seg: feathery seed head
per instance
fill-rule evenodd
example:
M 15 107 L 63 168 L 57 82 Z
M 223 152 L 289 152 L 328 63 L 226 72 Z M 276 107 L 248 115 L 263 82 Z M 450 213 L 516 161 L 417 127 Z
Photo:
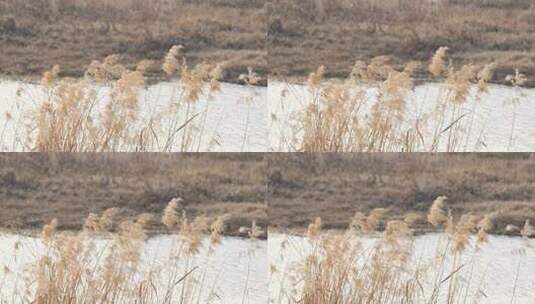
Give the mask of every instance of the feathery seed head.
M 526 220 L 524 225 L 521 231 L 521 234 L 522 236 L 527 238 L 535 236 L 535 230 L 534 226 L 532 226 L 529 219 L 527 220 Z
M 429 211 L 428 216 L 427 218 L 429 223 L 430 223 L 434 226 L 444 225 L 448 221 L 448 217 L 445 210 L 447 197 L 445 196 L 439 196 L 433 203 Z
M 178 60 L 179 55 L 181 55 L 181 51 L 184 47 L 180 45 L 174 45 L 169 51 L 164 60 L 164 62 L 162 66 L 162 69 L 170 76 L 174 75 L 178 70 L 180 66 L 180 64 Z
M 318 237 L 321 230 L 322 222 L 320 217 L 317 217 L 313 223 L 309 224 L 307 232 L 307 237 L 312 240 L 316 239 Z
M 162 217 L 162 223 L 169 229 L 175 229 L 180 221 L 180 218 L 178 213 L 178 209 L 179 205 L 183 200 L 180 198 L 173 198 L 168 204 L 164 210 Z
M 46 242 L 50 242 L 53 238 L 57 229 L 58 221 L 55 217 L 52 221 L 44 226 L 41 234 L 41 238 Z
M 478 227 L 477 242 L 479 243 L 483 243 L 487 241 L 488 239 L 488 233 L 492 231 L 494 225 L 492 215 L 486 214 L 483 218 L 477 225 Z
M 319 66 L 316 70 L 309 75 L 308 81 L 308 85 L 312 88 L 318 88 L 322 81 L 325 73 L 325 67 L 323 66 Z
M 43 75 L 41 81 L 41 85 L 46 88 L 51 88 L 54 82 L 60 71 L 60 69 L 59 65 L 55 65 L 50 71 L 46 71 Z
M 221 243 L 221 239 L 222 239 L 221 235 L 224 230 L 224 222 L 223 217 L 219 216 L 214 222 L 212 222 L 210 230 L 211 230 L 210 241 L 212 246 L 213 245 L 217 245 Z
M 440 47 L 436 52 L 433 57 L 429 66 L 429 70 L 435 77 L 440 75 L 446 70 L 445 59 L 447 55 L 448 47 Z

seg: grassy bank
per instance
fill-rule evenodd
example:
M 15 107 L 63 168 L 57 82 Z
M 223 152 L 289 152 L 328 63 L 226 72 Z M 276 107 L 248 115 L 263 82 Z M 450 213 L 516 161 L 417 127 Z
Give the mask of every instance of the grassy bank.
M 494 228 L 492 233 L 504 233 L 506 226 L 510 224 L 521 227 L 527 219 L 535 220 L 535 193 L 532 188 L 535 181 L 535 161 L 531 154 L 415 154 L 279 154 L 270 156 L 269 190 L 268 194 L 270 226 L 276 229 L 303 229 L 317 217 L 321 217 L 325 229 L 346 229 L 356 212 L 368 213 L 377 208 L 385 208 L 384 221 L 402 219 L 408 214 L 413 214 L 422 219 L 415 224 L 415 228 L 422 231 L 433 228 L 425 222 L 425 215 L 436 198 L 443 195 L 448 196 L 447 203 L 454 217 L 466 214 L 480 215 L 493 214 Z
M 73 154 L 1 154 L 0 159 L 0 197 L 3 212 L 0 216 L 0 228 L 16 230 L 25 229 L 39 229 L 54 218 L 58 218 L 58 230 L 79 230 L 90 213 L 100 214 L 108 208 L 119 208 L 116 223 L 134 218 L 143 213 L 151 213 L 156 220 L 162 217 L 162 211 L 172 198 L 183 198 L 177 212 L 184 211 L 189 218 L 204 215 L 212 218 L 223 216 L 226 225 L 225 234 L 235 236 L 241 226 L 251 227 L 252 221 L 265 228 L 267 223 L 264 199 L 265 191 L 265 167 L 262 154 Z M 164 227 L 156 222 L 146 227 L 151 231 L 159 231 Z
M 61 76 L 80 77 L 93 60 L 101 60 L 110 54 L 122 54 L 121 61 L 133 67 L 142 60 L 153 60 L 156 67 L 160 67 L 162 58 L 173 45 L 184 44 L 188 62 L 194 65 L 201 62 L 224 63 L 223 81 L 239 83 L 239 75 L 247 72 L 248 67 L 252 67 L 259 74 L 266 75 L 265 37 L 266 25 L 263 1 L 239 1 L 217 0 L 189 1 L 153 1 L 149 2 L 132 0 L 112 1 L 45 0 L 31 1 L 1 0 L 0 6 L 0 74 L 14 77 L 27 76 L 38 76 L 56 64 L 62 67 Z M 152 76 L 155 80 L 164 76 L 160 69 L 155 69 Z
M 303 77 L 320 65 L 328 66 L 327 77 L 347 77 L 356 59 L 366 61 L 378 56 L 389 56 L 392 64 L 401 66 L 412 60 L 426 61 L 440 46 L 449 46 L 454 56 L 453 61 L 458 67 L 469 63 L 482 64 L 496 61 L 496 72 L 492 81 L 500 83 L 517 68 L 531 79 L 528 85 L 535 85 L 534 45 L 535 7 L 530 0 L 514 1 L 510 0 L 496 1 L 473 0 L 469 1 L 420 1 L 398 0 L 379 1 L 363 0 L 309 1 L 278 0 L 269 7 L 268 46 L 270 73 L 276 78 Z M 423 68 L 417 72 L 420 79 L 426 79 L 431 75 Z

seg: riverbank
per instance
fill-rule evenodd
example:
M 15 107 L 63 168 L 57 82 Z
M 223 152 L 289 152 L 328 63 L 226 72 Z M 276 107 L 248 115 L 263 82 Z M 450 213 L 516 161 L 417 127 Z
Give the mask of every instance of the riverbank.
M 61 66 L 60 77 L 79 77 L 83 75 L 88 65 L 94 60 L 101 60 L 111 54 L 121 54 L 121 61 L 128 67 L 133 68 L 141 61 L 150 59 L 155 67 L 161 67 L 162 60 L 173 45 L 183 45 L 188 63 L 192 65 L 204 62 L 223 64 L 222 81 L 233 83 L 242 83 L 238 76 L 247 73 L 249 66 L 264 79 L 266 74 L 265 29 L 265 16 L 262 1 L 249 1 L 245 3 L 206 0 L 202 2 L 191 3 L 186 2 L 166 7 L 157 2 L 149 7 L 107 7 L 97 1 L 92 6 L 84 7 L 75 4 L 62 6 L 57 11 L 43 3 L 34 3 L 30 1 L 0 2 L 0 75 L 15 77 L 37 77 L 57 64 Z M 155 80 L 166 78 L 160 68 L 148 69 L 148 77 Z
M 288 228 L 270 227 L 268 231 L 269 238 L 272 235 L 280 235 L 302 237 L 307 237 L 307 228 L 303 227 Z M 439 234 L 447 232 L 443 229 L 437 229 L 430 226 L 419 226 L 411 228 L 411 235 L 415 237 L 433 234 Z M 380 238 L 384 237 L 385 227 L 381 225 L 380 230 L 373 232 L 367 232 L 360 235 L 355 235 L 355 237 Z M 322 234 L 327 235 L 340 235 L 346 233 L 348 227 L 335 227 L 337 228 L 322 229 Z M 518 231 L 511 233 L 504 231 L 490 231 L 487 235 L 498 236 L 504 236 L 516 238 L 524 237 Z M 535 236 L 531 236 L 530 239 L 535 239 Z
M 425 63 L 416 71 L 417 78 L 430 79 L 427 69 L 428 61 L 437 49 L 444 46 L 449 47 L 452 61 L 458 67 L 470 63 L 482 65 L 494 62 L 496 66 L 492 83 L 505 84 L 505 77 L 517 69 L 528 77 L 527 86 L 535 87 L 535 45 L 526 42 L 535 40 L 535 7 L 530 0 L 510 1 L 380 1 L 359 0 L 351 1 L 313 1 L 299 2 L 284 0 L 270 6 L 268 45 L 270 76 L 279 78 L 290 77 L 305 77 L 321 65 L 326 66 L 326 78 L 344 78 L 348 76 L 355 61 L 362 60 L 367 62 L 378 56 L 388 56 L 392 66 L 401 68 L 408 62 L 414 60 Z M 324 3 L 318 8 L 314 3 Z
M 153 219 L 147 227 L 148 232 L 166 231 L 160 221 L 164 209 L 172 198 L 182 198 L 179 210 L 192 218 L 202 215 L 212 218 L 222 216 L 226 225 L 225 235 L 239 235 L 240 227 L 251 227 L 253 220 L 263 231 L 267 225 L 267 211 L 265 203 L 265 166 L 262 154 L 222 153 L 216 154 L 131 154 L 115 153 L 111 154 L 0 154 L 0 199 L 3 211 L 0 215 L 0 228 L 12 231 L 24 230 L 37 231 L 54 218 L 58 219 L 58 230 L 79 231 L 90 213 L 100 214 L 108 208 L 119 208 L 114 223 L 134 218 L 143 213 L 151 214 Z
M 252 237 L 245 231 L 251 227 L 242 226 L 237 229 L 233 230 L 226 229 L 221 232 L 221 236 L 238 239 L 244 239 L 267 240 L 269 231 L 263 227 L 258 228 L 260 232 L 254 237 Z M 0 237 L 2 234 L 17 235 L 33 238 L 40 238 L 42 234 L 42 229 L 19 229 L 15 230 L 2 228 L 0 230 Z M 173 235 L 171 231 L 158 229 L 153 227 L 145 230 L 146 235 L 148 240 L 160 237 Z M 112 239 L 116 236 L 116 232 L 107 232 L 105 233 L 93 233 L 93 236 L 102 239 Z M 72 236 L 74 236 L 83 231 L 81 230 L 57 230 L 62 234 Z M 235 228 L 233 224 L 233 228 Z
M 268 156 L 269 176 L 268 180 L 269 222 L 274 229 L 305 229 L 317 217 L 321 217 L 324 229 L 346 229 L 357 211 L 366 214 L 377 208 L 383 208 L 382 225 L 387 221 L 403 219 L 410 213 L 414 218 L 415 229 L 425 231 L 431 228 L 426 222 L 426 215 L 435 198 L 444 195 L 448 197 L 447 204 L 455 219 L 465 214 L 480 216 L 492 214 L 494 223 L 493 233 L 504 234 L 508 224 L 522 228 L 526 220 L 535 221 L 535 174 L 535 164 L 532 154 L 526 153 L 507 154 L 503 153 L 430 154 L 422 153 L 409 154 L 397 153 L 372 154 L 358 153 L 354 154 L 281 154 Z

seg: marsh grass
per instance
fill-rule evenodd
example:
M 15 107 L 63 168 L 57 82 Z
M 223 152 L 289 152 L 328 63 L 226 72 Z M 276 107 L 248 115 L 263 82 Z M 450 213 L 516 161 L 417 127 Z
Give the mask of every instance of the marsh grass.
M 58 221 L 54 219 L 43 227 L 39 240 L 31 253 L 25 252 L 33 247 L 21 242 L 15 243 L 11 259 L 15 265 L 5 265 L 2 274 L 3 289 L 1 293 L 3 301 L 14 303 L 211 303 L 221 300 L 217 286 L 218 282 L 208 279 L 205 264 L 210 260 L 213 253 L 221 243 L 225 226 L 223 217 L 211 218 L 201 216 L 190 220 L 180 212 L 179 199 L 173 199 L 162 213 L 162 222 L 172 238 L 171 247 L 166 250 L 162 257 L 147 257 L 143 247 L 147 239 L 146 227 L 159 220 L 146 213 L 126 221 L 116 222 L 115 217 L 120 210 L 115 208 L 104 211 L 101 215 L 90 214 L 86 220 L 84 230 L 76 233 L 58 232 Z M 25 254 L 33 254 L 35 262 L 28 265 L 20 265 L 16 262 Z M 244 285 L 244 296 L 248 292 Z M 98 243 L 96 239 L 105 240 Z
M 141 94 L 146 88 L 146 79 L 144 75 L 147 71 L 157 69 L 151 61 L 141 61 L 135 69 L 129 69 L 119 62 L 121 57 L 113 54 L 100 61 L 94 61 L 89 65 L 82 79 L 59 78 L 60 67 L 56 66 L 43 74 L 38 93 L 26 92 L 24 88 L 20 89 L 18 94 L 29 96 L 30 110 L 22 113 L 20 109 L 15 109 L 18 113 L 7 112 L 1 135 L 1 140 L 6 141 L 4 134 L 8 128 L 13 129 L 15 136 L 12 143 L 4 143 L 5 147 L 15 147 L 27 151 L 50 152 L 115 152 L 120 151 L 197 152 L 203 150 L 211 150 L 222 143 L 212 123 L 209 129 L 210 105 L 214 100 L 213 96 L 221 90 L 222 64 L 214 64 L 202 63 L 190 68 L 185 59 L 182 46 L 177 45 L 172 47 L 165 57 L 161 68 L 172 82 L 173 88 L 171 97 L 148 96 Z M 255 85 L 259 78 L 251 70 L 248 75 L 242 76 L 246 85 Z M 248 128 L 245 127 L 242 149 L 245 149 Z M 248 115 L 245 124 L 250 124 Z M 255 99 L 251 95 L 250 104 Z
M 289 113 L 272 113 L 272 125 L 279 125 L 282 131 L 278 138 L 280 147 L 274 148 L 286 151 L 319 152 L 412 152 L 416 151 L 437 152 L 476 151 L 485 146 L 483 138 L 485 130 L 480 130 L 474 127 L 480 105 L 484 100 L 495 65 L 476 66 L 468 64 L 456 69 L 447 57 L 449 48 L 443 47 L 438 49 L 428 65 L 428 69 L 438 82 L 444 83 L 434 100 L 426 100 L 424 105 L 413 105 L 412 96 L 415 84 L 414 73 L 422 63 L 410 62 L 401 70 L 396 70 L 389 62 L 389 58 L 384 56 L 377 57 L 369 62 L 356 61 L 349 78 L 339 81 L 323 79 L 327 69 L 322 66 L 310 74 L 304 92 L 297 93 L 288 88 L 283 89 L 280 98 L 282 104 L 286 98 L 292 97 L 299 105 L 290 107 Z M 509 142 L 505 145 L 510 150 L 514 143 L 516 108 L 522 96 L 514 96 L 510 102 L 513 112 L 513 120 L 509 134 Z M 506 81 L 520 93 L 519 88 L 525 84 L 527 78 L 516 70 L 515 74 L 507 76 Z M 504 109 L 510 105 L 503 104 Z
M 383 209 L 377 209 L 368 214 L 357 213 L 345 232 L 322 231 L 322 223 L 320 217 L 310 224 L 304 238 L 304 244 L 294 244 L 290 238 L 283 238 L 281 245 L 280 263 L 271 264 L 271 283 L 273 287 L 271 293 L 271 303 L 323 303 L 327 304 L 360 303 L 465 303 L 473 301 L 473 288 L 482 285 L 473 274 L 473 264 L 478 258 L 477 252 L 489 241 L 488 234 L 493 228 L 493 214 L 478 216 L 467 214 L 457 217 L 452 216 L 446 202 L 446 197 L 439 197 L 434 202 L 429 211 L 427 219 L 431 225 L 445 232 L 434 248 L 426 248 L 435 254 L 429 259 L 422 256 L 415 249 L 415 236 L 412 227 L 416 219 L 410 214 L 403 219 L 385 221 Z M 526 247 L 519 250 L 528 250 L 531 246 L 527 237 L 534 232 L 530 224 L 527 220 L 522 234 L 526 239 Z M 371 246 L 365 245 L 363 239 L 371 233 L 380 234 L 379 239 Z M 515 301 L 514 290 L 518 282 L 503 282 L 512 292 L 511 302 Z M 483 291 L 477 289 L 476 298 L 486 297 Z M 292 261 L 292 255 L 298 259 Z

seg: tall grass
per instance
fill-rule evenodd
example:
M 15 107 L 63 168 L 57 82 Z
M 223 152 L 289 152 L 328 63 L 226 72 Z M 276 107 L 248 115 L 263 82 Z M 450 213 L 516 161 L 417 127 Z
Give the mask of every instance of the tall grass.
M 31 110 L 23 113 L 7 113 L 1 137 L 4 142 L 8 140 L 4 134 L 8 128 L 14 129 L 16 136 L 13 143 L 5 143 L 4 146 L 18 146 L 23 150 L 46 152 L 50 151 L 73 152 L 156 151 L 160 152 L 175 151 L 197 151 L 211 149 L 220 143 L 215 130 L 207 127 L 213 95 L 219 92 L 221 88 L 222 65 L 203 63 L 190 68 L 184 57 L 182 46 L 173 46 L 165 57 L 161 68 L 167 75 L 174 85 L 171 98 L 165 97 L 154 100 L 140 93 L 146 88 L 145 72 L 157 69 L 154 62 L 145 60 L 139 63 L 136 68 L 130 69 L 119 63 L 119 55 L 109 56 L 102 61 L 92 61 L 82 79 L 58 78 L 60 67 L 56 66 L 42 75 L 40 90 L 36 95 L 28 93 L 31 98 Z M 252 72 L 242 77 L 244 84 L 253 85 L 258 81 L 258 76 Z M 201 108 L 198 104 L 201 100 L 208 101 Z M 248 130 L 245 127 L 243 150 Z M 249 117 L 245 123 L 249 125 Z
M 147 240 L 146 228 L 158 221 L 152 215 L 142 214 L 131 220 L 118 223 L 114 219 L 119 209 L 114 208 L 107 210 L 100 215 L 90 214 L 86 221 L 84 230 L 78 233 L 57 232 L 58 221 L 54 219 L 43 227 L 36 252 L 27 253 L 30 247 L 21 242 L 16 243 L 11 259 L 16 263 L 20 256 L 30 254 L 35 256 L 33 264 L 27 265 L 5 265 L 2 275 L 2 301 L 13 303 L 180 303 L 207 303 L 214 302 L 219 298 L 215 286 L 219 283 L 206 279 L 206 271 L 203 266 L 221 243 L 225 225 L 222 217 L 211 219 L 202 216 L 191 220 L 180 214 L 180 200 L 174 198 L 163 211 L 161 219 L 172 239 L 171 247 L 164 250 L 163 260 L 144 257 L 144 245 Z M 99 244 L 96 239 L 105 239 L 105 245 Z
M 427 221 L 438 229 L 444 229 L 445 233 L 436 248 L 426 248 L 435 255 L 427 259 L 414 251 L 415 240 L 412 225 L 421 219 L 409 214 L 403 219 L 384 222 L 384 209 L 377 209 L 368 214 L 356 213 L 346 232 L 323 232 L 320 217 L 309 225 L 305 238 L 305 244 L 294 244 L 288 239 L 282 242 L 281 263 L 271 265 L 272 276 L 271 284 L 279 288 L 272 288 L 271 303 L 322 303 L 327 304 L 346 303 L 467 303 L 473 300 L 470 289 L 482 282 L 475 282 L 468 264 L 474 262 L 477 256 L 472 253 L 489 241 L 488 234 L 493 228 L 493 215 L 477 216 L 467 214 L 455 219 L 447 207 L 444 197 L 438 197 L 428 212 Z M 382 234 L 379 240 L 370 247 L 365 246 L 362 239 L 372 233 L 377 233 L 380 229 Z M 533 228 L 527 220 L 522 232 L 523 237 L 535 236 Z M 517 282 L 503 282 L 512 292 L 516 287 Z M 295 262 L 285 260 L 292 255 L 300 258 Z
M 425 151 L 431 152 L 438 151 L 474 151 L 485 145 L 482 139 L 484 130 L 475 130 L 474 123 L 479 105 L 483 100 L 493 73 L 494 65 L 477 66 L 469 64 L 456 69 L 447 59 L 448 48 L 442 46 L 434 55 L 427 68 L 436 80 L 445 83 L 436 99 L 426 100 L 424 105 L 413 105 L 411 98 L 415 84 L 414 74 L 421 64 L 416 62 L 409 62 L 402 71 L 394 69 L 389 63 L 387 56 L 376 57 L 368 63 L 357 61 L 349 78 L 340 81 L 324 79 L 325 67 L 321 66 L 309 76 L 304 93 L 296 93 L 287 88 L 282 90 L 281 103 L 291 96 L 300 106 L 291 105 L 293 109 L 272 114 L 272 118 L 286 134 L 274 135 L 280 137 L 280 150 L 315 152 L 378 152 L 397 151 L 402 152 Z M 526 83 L 526 77 L 517 70 L 515 74 L 507 76 L 508 82 L 517 89 Z M 515 129 L 514 117 L 507 146 L 512 147 Z M 515 97 L 511 104 L 517 105 L 521 98 Z M 517 108 L 513 106 L 514 114 Z

